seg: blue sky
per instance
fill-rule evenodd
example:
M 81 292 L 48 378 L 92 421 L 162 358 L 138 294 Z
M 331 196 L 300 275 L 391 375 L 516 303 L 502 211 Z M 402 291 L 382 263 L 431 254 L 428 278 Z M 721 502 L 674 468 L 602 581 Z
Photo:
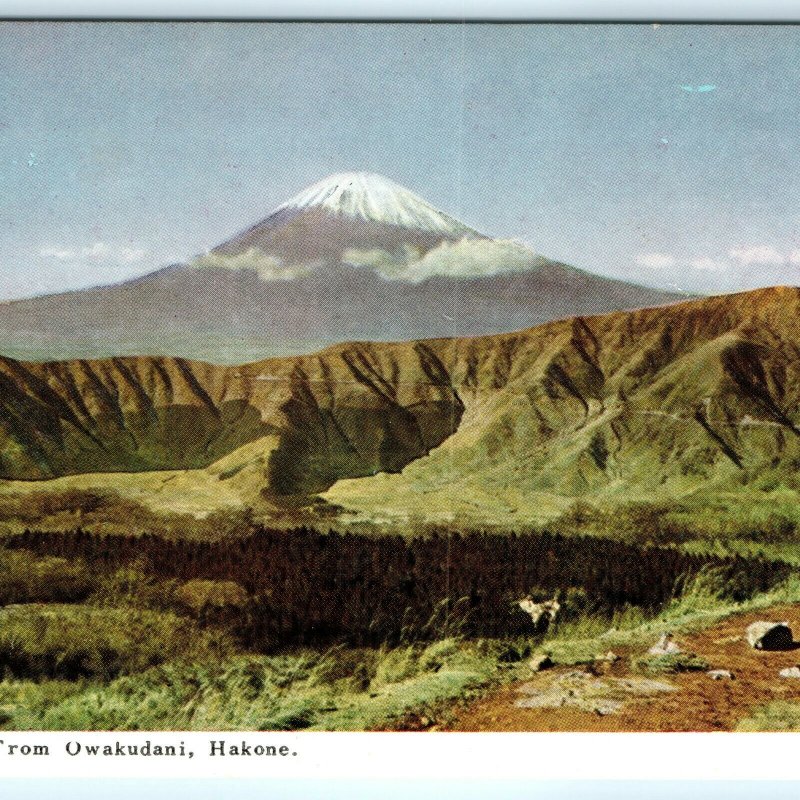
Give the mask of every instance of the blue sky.
M 653 285 L 709 292 L 800 281 L 800 27 L 415 25 L 0 23 L 0 300 L 118 280 L 194 256 L 265 216 L 275 205 L 333 171 L 364 170 L 385 174 L 486 234 L 523 239 L 539 252 L 589 270 Z

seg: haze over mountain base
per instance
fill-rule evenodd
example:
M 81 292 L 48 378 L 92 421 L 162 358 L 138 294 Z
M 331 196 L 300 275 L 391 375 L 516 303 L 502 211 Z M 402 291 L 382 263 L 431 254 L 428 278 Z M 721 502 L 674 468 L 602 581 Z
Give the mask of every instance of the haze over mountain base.
M 595 276 L 552 263 L 532 271 L 471 278 L 433 277 L 417 283 L 385 279 L 368 267 L 331 267 L 288 281 L 266 281 L 254 271 L 184 266 L 164 270 L 146 279 L 121 285 L 21 301 L 0 307 L 0 353 L 25 360 L 55 360 L 149 354 L 174 356 L 227 364 L 243 363 L 268 357 L 309 353 L 343 341 L 385 341 L 446 336 L 474 336 L 520 329 L 560 317 L 674 302 L 680 297 Z

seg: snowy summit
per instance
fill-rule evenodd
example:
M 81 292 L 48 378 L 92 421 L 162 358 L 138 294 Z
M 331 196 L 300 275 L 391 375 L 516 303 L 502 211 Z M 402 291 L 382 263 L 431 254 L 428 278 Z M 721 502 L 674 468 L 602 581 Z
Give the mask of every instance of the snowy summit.
M 350 172 L 332 175 L 306 189 L 277 208 L 271 217 L 285 211 L 300 211 L 312 208 L 322 208 L 331 213 L 359 218 L 369 221 L 442 234 L 452 238 L 475 234 L 470 228 L 437 209 L 409 190 L 380 175 L 363 172 Z

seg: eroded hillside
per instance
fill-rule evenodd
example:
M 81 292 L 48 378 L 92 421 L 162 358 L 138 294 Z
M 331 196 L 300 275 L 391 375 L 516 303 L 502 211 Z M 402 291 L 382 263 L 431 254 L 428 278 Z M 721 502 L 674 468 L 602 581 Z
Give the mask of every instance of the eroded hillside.
M 171 358 L 134 358 L 30 364 L 0 359 L 0 473 L 4 479 L 32 480 L 90 472 L 130 472 L 201 469 L 247 445 L 249 453 L 258 451 L 252 444 L 264 438 L 270 441 L 270 464 L 263 483 L 281 495 L 304 494 L 326 488 L 339 478 L 396 470 L 435 447 L 456 429 L 464 409 L 444 367 L 431 347 L 421 343 L 404 346 L 350 346 L 311 357 L 266 361 L 233 369 Z
M 795 474 L 800 463 L 800 359 L 799 294 L 797 289 L 778 288 L 660 308 L 559 322 L 514 335 L 485 340 L 453 341 L 448 359 L 465 411 L 458 431 L 434 452 L 406 467 L 401 474 L 364 481 L 342 481 L 324 496 L 332 503 L 363 513 L 374 512 L 387 521 L 413 518 L 421 507 L 438 513 L 440 519 L 501 520 L 506 524 L 561 512 L 573 498 L 597 494 L 627 502 L 632 499 L 676 498 L 688 492 L 721 487 L 734 492 L 758 480 L 796 490 Z
M 346 514 L 380 520 L 468 518 L 473 521 L 531 517 L 531 509 L 593 493 L 628 495 L 677 494 L 713 484 L 736 488 L 769 476 L 793 491 L 800 458 L 800 294 L 797 289 L 777 288 L 646 310 L 564 320 L 510 335 L 391 344 L 359 343 L 336 346 L 313 356 L 276 359 L 231 368 L 167 358 L 127 358 L 35 364 L 0 360 L 0 471 L 6 480 L 41 480 L 76 474 L 180 470 L 182 483 L 195 480 L 239 487 L 237 503 L 267 497 L 276 505 L 321 493 L 329 505 Z M 135 478 L 108 475 L 95 479 L 107 488 Z M 169 508 L 169 487 L 160 488 L 160 509 Z M 35 483 L 40 490 L 61 481 Z

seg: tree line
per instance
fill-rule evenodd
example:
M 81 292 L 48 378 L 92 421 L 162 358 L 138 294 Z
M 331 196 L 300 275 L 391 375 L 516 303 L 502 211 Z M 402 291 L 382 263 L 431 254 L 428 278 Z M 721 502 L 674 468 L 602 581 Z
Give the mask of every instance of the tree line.
M 123 537 L 91 533 L 79 529 L 65 533 L 31 531 L 6 539 L 3 545 L 45 555 L 84 559 L 92 569 L 110 571 L 133 564 L 157 580 L 185 582 L 198 579 L 236 582 L 248 593 L 248 605 L 233 610 L 206 608 L 203 617 L 208 623 L 224 619 L 248 646 L 263 650 L 289 643 L 315 643 L 342 641 L 360 645 L 396 641 L 404 636 L 436 637 L 455 631 L 472 636 L 500 636 L 530 633 L 530 620 L 515 603 L 528 594 L 541 599 L 556 593 L 579 599 L 584 611 L 601 614 L 630 604 L 654 611 L 674 597 L 701 570 L 713 569 L 731 596 L 740 599 L 770 588 L 789 573 L 788 565 L 766 559 L 689 554 L 672 547 L 641 546 L 595 537 L 540 533 L 500 534 L 482 531 L 464 534 L 442 532 L 410 538 L 395 536 L 369 537 L 356 534 L 320 533 L 307 527 L 284 531 L 260 527 L 244 537 L 210 542 L 169 539 L 153 534 Z

